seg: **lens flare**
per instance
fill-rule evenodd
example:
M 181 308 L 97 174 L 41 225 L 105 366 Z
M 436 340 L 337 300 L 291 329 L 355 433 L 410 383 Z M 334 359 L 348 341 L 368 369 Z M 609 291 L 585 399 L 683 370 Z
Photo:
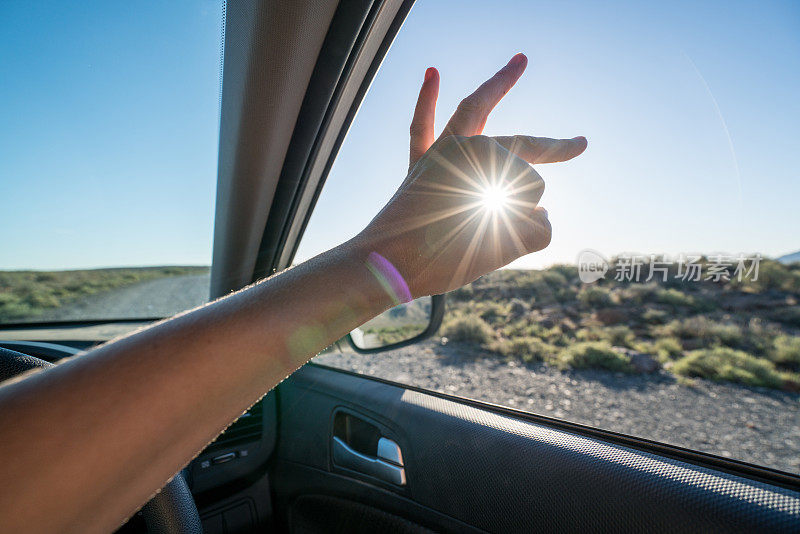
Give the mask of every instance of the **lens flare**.
M 401 236 L 408 231 L 425 229 L 426 247 L 420 252 L 431 265 L 441 257 L 452 251 L 455 243 L 461 248 L 462 257 L 451 274 L 452 287 L 458 287 L 467 280 L 478 255 L 492 259 L 498 266 L 507 263 L 509 255 L 521 256 L 529 252 L 521 231 L 530 232 L 530 224 L 540 225 L 532 215 L 544 184 L 527 166 L 519 165 L 515 157 L 499 145 L 491 149 L 491 154 L 476 155 L 468 143 L 457 144 L 460 153 L 434 152 L 431 156 L 433 162 L 440 166 L 444 174 L 442 180 L 425 181 L 414 191 L 417 196 L 429 198 L 437 208 L 407 218 L 393 228 L 386 230 L 393 236 Z
M 495 212 L 502 211 L 508 203 L 510 192 L 505 188 L 500 185 L 494 184 L 484 188 L 481 192 L 481 200 L 484 207 L 489 210 Z

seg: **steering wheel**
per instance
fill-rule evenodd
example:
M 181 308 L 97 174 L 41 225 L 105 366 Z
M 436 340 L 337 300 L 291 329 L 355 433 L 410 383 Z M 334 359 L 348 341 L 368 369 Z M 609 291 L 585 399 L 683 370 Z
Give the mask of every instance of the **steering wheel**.
M 140 510 L 147 527 L 147 531 L 152 534 L 202 534 L 203 530 L 195 502 L 183 476 L 179 473 L 154 497 Z M 38 358 L 0 347 L 0 382 L 34 368 L 47 368 L 54 365 Z

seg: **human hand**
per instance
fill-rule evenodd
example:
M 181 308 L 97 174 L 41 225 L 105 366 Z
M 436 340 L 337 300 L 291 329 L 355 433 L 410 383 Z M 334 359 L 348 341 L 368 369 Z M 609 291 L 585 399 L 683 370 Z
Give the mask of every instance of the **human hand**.
M 455 289 L 524 255 L 545 248 L 551 240 L 551 230 L 546 211 L 537 205 L 544 191 L 544 180 L 529 164 L 567 161 L 581 154 L 588 144 L 584 137 L 563 140 L 525 136 L 486 137 L 481 134 L 491 111 L 525 71 L 527 57 L 518 53 L 503 68 L 460 103 L 438 140 L 434 140 L 434 117 L 439 84 L 439 73 L 431 67 L 426 72 L 411 125 L 410 166 L 408 175 L 393 197 L 359 237 L 369 250 L 388 259 L 403 277 L 412 297 L 442 293 Z

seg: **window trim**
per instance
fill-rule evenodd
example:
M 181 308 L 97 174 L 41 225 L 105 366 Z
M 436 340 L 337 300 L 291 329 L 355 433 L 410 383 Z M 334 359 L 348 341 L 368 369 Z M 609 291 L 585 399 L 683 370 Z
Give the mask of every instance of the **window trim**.
M 415 0 L 385 0 L 374 2 L 366 2 L 354 7 L 351 3 L 341 3 L 335 14 L 321 51 L 297 120 L 259 248 L 252 279 L 254 281 L 290 266 L 334 160 L 363 99 L 381 63 Z

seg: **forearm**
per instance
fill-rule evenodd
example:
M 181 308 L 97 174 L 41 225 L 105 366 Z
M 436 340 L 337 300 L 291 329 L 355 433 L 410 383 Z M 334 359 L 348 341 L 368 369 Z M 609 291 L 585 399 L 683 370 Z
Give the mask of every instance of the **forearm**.
M 11 511 L 0 522 L 15 521 L 2 529 L 31 528 L 34 523 L 53 530 L 108 530 L 133 511 L 235 418 L 310 357 L 352 329 L 391 306 L 391 300 L 363 263 L 370 248 L 351 241 L 302 265 L 221 300 L 106 345 L 42 373 L 0 388 L 0 424 L 6 431 L 0 447 L 3 457 L 15 459 L 0 466 L 0 509 Z

